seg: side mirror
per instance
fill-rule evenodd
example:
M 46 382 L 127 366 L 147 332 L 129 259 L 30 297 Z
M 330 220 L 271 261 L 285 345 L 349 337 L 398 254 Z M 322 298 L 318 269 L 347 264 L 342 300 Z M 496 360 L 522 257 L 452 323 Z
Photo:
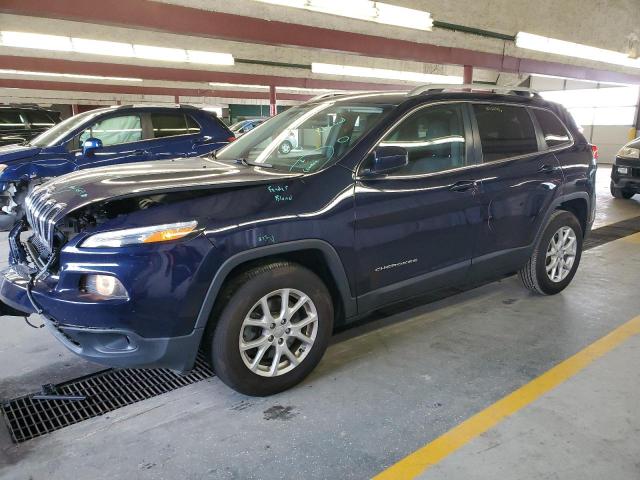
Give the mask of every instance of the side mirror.
M 409 161 L 408 151 L 405 148 L 397 146 L 380 146 L 373 151 L 373 160 L 371 168 L 366 172 L 370 175 L 379 175 L 388 173 L 402 168 L 408 165 Z
M 84 141 L 82 150 L 83 156 L 90 156 L 94 154 L 98 150 L 103 148 L 103 144 L 101 140 L 97 138 L 89 138 Z

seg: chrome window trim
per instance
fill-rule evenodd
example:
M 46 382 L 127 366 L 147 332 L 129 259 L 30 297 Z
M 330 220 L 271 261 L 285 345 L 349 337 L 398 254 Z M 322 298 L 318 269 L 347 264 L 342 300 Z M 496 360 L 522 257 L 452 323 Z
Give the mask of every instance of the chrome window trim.
M 386 130 L 382 136 L 368 152 L 358 165 L 356 171 L 355 180 L 360 181 L 364 180 L 369 181 L 373 180 L 377 181 L 390 180 L 407 180 L 428 178 L 432 177 L 489 165 L 494 165 L 521 160 L 533 157 L 551 153 L 573 147 L 575 143 L 574 137 L 561 119 L 550 109 L 543 107 L 507 102 L 497 102 L 478 100 L 448 100 L 418 105 L 398 119 L 390 128 Z M 405 175 L 363 176 L 361 173 L 362 165 L 388 134 L 409 116 L 418 111 L 428 107 L 446 104 L 485 104 L 515 106 L 523 108 L 535 108 L 552 113 L 560 122 L 567 131 L 570 138 L 570 142 L 559 146 L 527 154 L 507 158 L 489 162 L 483 160 L 479 163 L 442 171 L 416 175 Z

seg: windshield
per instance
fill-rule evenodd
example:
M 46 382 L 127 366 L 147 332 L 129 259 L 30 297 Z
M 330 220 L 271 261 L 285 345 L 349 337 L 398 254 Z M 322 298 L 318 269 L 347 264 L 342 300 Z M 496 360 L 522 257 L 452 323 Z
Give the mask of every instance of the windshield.
M 357 98 L 350 101 L 329 101 L 321 103 L 305 104 L 282 113 L 257 127 L 216 153 L 216 159 L 232 161 L 244 160 L 252 164 L 260 164 L 283 171 L 312 173 L 342 158 L 357 142 L 361 137 L 378 123 L 396 105 L 359 102 Z
M 40 147 L 47 147 L 57 145 L 63 140 L 67 133 L 74 130 L 90 118 L 104 112 L 101 110 L 99 111 L 91 111 L 72 116 L 41 134 L 29 142 L 29 145 Z

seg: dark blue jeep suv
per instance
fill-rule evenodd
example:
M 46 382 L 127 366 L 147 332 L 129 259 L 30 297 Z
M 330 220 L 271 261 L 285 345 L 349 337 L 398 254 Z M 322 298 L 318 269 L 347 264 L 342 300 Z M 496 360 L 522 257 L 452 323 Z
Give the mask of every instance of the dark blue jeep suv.
M 74 171 L 108 165 L 173 158 L 178 156 L 189 157 L 208 153 L 226 144 L 233 138 L 233 134 L 222 122 L 209 112 L 189 106 L 167 107 L 137 106 L 122 106 L 92 110 L 72 117 L 32 139 L 19 145 L 0 147 L 0 229 L 8 229 L 24 214 L 23 205 L 26 195 L 36 186 L 51 178 Z
M 10 232 L 11 264 L 2 274 L 0 293 L 4 314 L 41 313 L 54 335 L 70 350 L 89 360 L 117 367 L 160 366 L 183 371 L 191 369 L 200 347 L 207 353 L 218 376 L 233 388 L 250 395 L 269 395 L 299 383 L 320 361 L 333 330 L 378 308 L 437 289 L 518 272 L 525 286 L 540 294 L 556 294 L 568 286 L 579 265 L 583 241 L 594 220 L 595 163 L 591 148 L 565 109 L 529 92 L 460 91 L 454 88 L 424 87 L 409 93 L 381 93 L 324 96 L 282 113 L 211 156 L 198 159 L 176 159 L 79 171 L 49 182 L 34 190 L 26 200 L 26 218 Z M 300 148 L 284 155 L 277 146 L 294 131 Z

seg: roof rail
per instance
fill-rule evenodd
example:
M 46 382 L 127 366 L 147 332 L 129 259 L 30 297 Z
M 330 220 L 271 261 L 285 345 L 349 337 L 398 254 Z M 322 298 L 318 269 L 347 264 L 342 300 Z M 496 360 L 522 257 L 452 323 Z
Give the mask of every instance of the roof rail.
M 350 92 L 340 91 L 333 91 L 329 92 L 323 93 L 313 97 L 306 102 L 312 102 L 320 100 L 326 98 L 330 98 L 335 96 L 346 95 L 350 94 Z
M 448 90 L 488 91 L 497 93 L 501 92 L 510 93 L 514 93 L 521 96 L 527 94 L 532 97 L 540 97 L 539 92 L 533 89 L 525 87 L 516 87 L 480 84 L 429 84 L 417 87 L 410 92 L 408 96 L 415 96 L 427 93 L 439 93 Z

